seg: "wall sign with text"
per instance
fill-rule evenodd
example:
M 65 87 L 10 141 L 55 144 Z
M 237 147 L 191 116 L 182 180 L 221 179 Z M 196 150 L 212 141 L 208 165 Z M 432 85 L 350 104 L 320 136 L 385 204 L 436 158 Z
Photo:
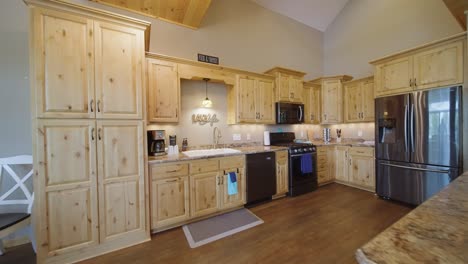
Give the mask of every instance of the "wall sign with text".
M 219 59 L 218 57 L 210 56 L 211 55 L 198 54 L 198 61 L 208 63 L 215 64 L 219 64 Z

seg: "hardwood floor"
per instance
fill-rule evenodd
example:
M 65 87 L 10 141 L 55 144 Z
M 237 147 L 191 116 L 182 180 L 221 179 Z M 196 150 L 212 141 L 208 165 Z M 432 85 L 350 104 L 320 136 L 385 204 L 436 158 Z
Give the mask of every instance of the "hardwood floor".
M 379 199 L 371 193 L 338 184 L 332 184 L 320 188 L 315 192 L 292 198 L 281 199 L 252 208 L 251 211 L 264 220 L 264 224 L 195 249 L 190 249 L 181 228 L 178 228 L 154 235 L 152 241 L 82 262 L 86 264 L 109 263 L 115 264 L 122 263 L 219 263 L 227 264 L 234 263 L 356 263 L 354 256 L 354 251 L 396 221 L 412 209 L 403 205 Z M 30 245 L 24 245 L 0 257 L 0 263 L 31 263 L 32 251 Z

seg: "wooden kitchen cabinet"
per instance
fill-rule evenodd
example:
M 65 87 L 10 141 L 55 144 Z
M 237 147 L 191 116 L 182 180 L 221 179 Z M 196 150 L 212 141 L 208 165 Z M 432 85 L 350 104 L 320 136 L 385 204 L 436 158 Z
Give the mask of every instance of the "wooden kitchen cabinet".
M 309 81 L 312 83 L 321 83 L 321 124 L 334 124 L 343 122 L 343 82 L 351 80 L 352 76 L 342 75 L 343 76 L 325 77 Z
M 146 202 L 145 203 L 144 152 L 144 138 L 143 121 L 134 121 L 109 120 L 105 121 L 97 121 L 98 180 L 100 227 L 100 239 L 101 243 L 114 240 L 120 238 L 125 239 L 126 235 L 140 233 L 141 237 L 146 234 L 145 222 Z
M 315 84 L 308 82 L 304 82 L 303 96 L 304 100 L 304 108 L 305 116 L 304 121 L 308 124 L 320 124 L 321 108 L 321 87 L 319 84 Z
M 190 175 L 190 206 L 191 210 L 190 217 L 198 217 L 214 213 L 218 211 L 220 207 L 220 190 L 219 186 L 221 177 L 218 170 L 213 172 L 209 172 L 198 174 Z
M 151 183 L 151 228 L 156 229 L 173 225 L 186 220 L 190 218 L 189 189 L 189 178 L 188 163 L 171 163 L 169 164 L 160 164 L 150 166 Z
M 147 219 L 148 204 L 145 200 L 148 185 L 145 181 L 145 149 L 143 113 L 144 91 L 143 84 L 144 34 L 150 23 L 67 2 L 26 0 L 31 16 L 31 48 L 30 52 L 31 70 L 31 105 L 33 120 L 33 156 L 35 172 L 34 183 L 35 199 L 34 204 L 37 263 L 72 263 L 149 240 L 149 227 Z
M 359 188 L 370 191 L 375 191 L 375 169 L 374 148 L 368 147 L 358 147 L 340 146 L 336 146 L 335 151 L 335 162 L 336 166 L 335 170 L 336 176 L 336 182 Z
M 337 182 L 345 182 L 345 183 L 349 182 L 348 169 L 348 151 L 349 147 L 345 146 L 336 146 L 335 149 L 335 153 L 334 158 L 336 166 L 335 167 L 335 178 Z
M 289 190 L 289 172 L 288 151 L 286 150 L 282 151 L 277 151 L 275 152 L 276 164 L 276 191 L 275 198 L 285 196 Z
M 276 85 L 275 89 L 276 99 L 277 102 L 282 102 L 303 103 L 303 78 L 305 75 L 305 73 L 298 71 L 284 68 L 280 67 L 275 67 L 265 72 L 265 74 L 269 74 L 275 76 L 276 80 Z
M 224 210 L 241 206 L 245 205 L 246 199 L 245 164 L 245 156 L 237 156 L 222 158 L 220 158 L 220 172 L 222 172 L 221 181 L 219 185 L 220 191 L 220 210 Z M 229 177 L 227 174 L 230 172 L 237 172 L 237 194 L 229 195 L 228 190 L 228 183 Z
M 375 191 L 375 168 L 374 149 L 365 147 L 352 147 L 349 151 L 349 169 L 348 167 L 349 175 L 349 182 L 354 185 L 363 188 L 367 189 L 371 191 Z
M 179 118 L 180 100 L 180 80 L 178 76 L 178 64 L 173 62 L 147 58 L 147 69 L 148 91 L 148 122 L 178 122 Z
M 344 103 L 345 107 L 344 116 L 345 122 L 369 122 L 374 121 L 374 96 L 373 77 L 368 77 L 366 78 L 352 81 L 344 83 Z
M 317 174 L 318 182 L 319 186 L 333 182 L 333 179 L 335 178 L 334 165 L 335 167 L 334 160 L 333 156 L 334 154 L 334 148 L 331 146 L 320 146 L 318 147 L 317 148 Z
M 382 58 L 371 62 L 375 67 L 375 97 L 411 92 L 411 91 L 459 84 L 463 84 L 463 69 L 464 48 L 466 41 L 466 34 L 458 34 L 442 40 L 423 45 L 419 47 Z
M 236 113 L 237 118 L 230 118 L 227 123 L 253 123 L 274 124 L 275 122 L 274 95 L 274 84 L 273 79 L 262 78 L 254 76 L 244 75 L 237 75 L 237 84 L 235 88 L 230 89 L 228 96 L 228 108 L 230 113 Z
M 108 119 L 143 119 L 143 90 L 144 76 L 143 72 L 144 54 L 144 33 L 142 30 L 109 22 L 94 21 L 95 45 L 95 76 L 96 98 L 96 117 Z

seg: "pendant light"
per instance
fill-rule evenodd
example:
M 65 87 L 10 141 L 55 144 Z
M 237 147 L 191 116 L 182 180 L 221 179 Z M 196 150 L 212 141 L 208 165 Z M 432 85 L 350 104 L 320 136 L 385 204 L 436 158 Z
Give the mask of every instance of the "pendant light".
M 205 88 L 206 93 L 206 97 L 202 102 L 202 106 L 206 108 L 208 108 L 212 107 L 212 101 L 208 98 L 207 91 L 209 78 L 203 78 L 204 82 L 205 80 L 205 84 L 206 90 Z

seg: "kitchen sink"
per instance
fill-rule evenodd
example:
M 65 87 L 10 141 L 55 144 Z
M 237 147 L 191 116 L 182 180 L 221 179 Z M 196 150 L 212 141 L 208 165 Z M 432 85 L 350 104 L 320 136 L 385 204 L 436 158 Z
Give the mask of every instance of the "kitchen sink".
M 229 154 L 233 154 L 242 152 L 239 150 L 229 148 L 219 148 L 215 149 L 207 149 L 197 150 L 193 150 L 182 152 L 185 155 L 189 157 L 193 157 L 210 156 L 220 155 Z

